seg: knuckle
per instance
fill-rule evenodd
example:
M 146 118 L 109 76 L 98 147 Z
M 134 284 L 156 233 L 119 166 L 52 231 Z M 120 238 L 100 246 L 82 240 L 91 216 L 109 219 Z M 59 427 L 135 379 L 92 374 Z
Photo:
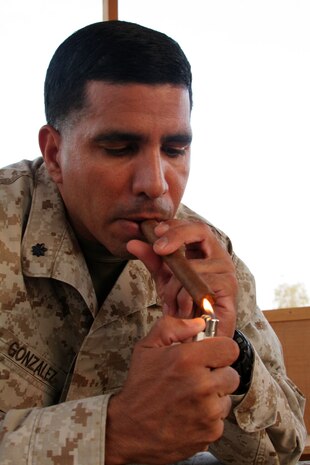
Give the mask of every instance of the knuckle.
M 179 349 L 177 352 L 177 357 L 175 357 L 175 367 L 176 369 L 186 373 L 188 372 L 192 365 L 192 357 L 190 351 L 186 350 L 183 350 L 187 348 L 182 347 L 181 345 L 175 348 Z
M 208 443 L 212 443 L 219 439 L 223 434 L 224 430 L 224 424 L 223 420 L 219 420 L 215 422 L 212 428 L 210 428 L 206 439 Z
M 230 351 L 231 355 L 234 359 L 233 361 L 234 361 L 238 358 L 240 351 L 238 344 L 232 339 L 231 338 L 230 345 L 231 343 L 231 347 Z
M 209 407 L 208 412 L 208 414 L 207 414 L 210 421 L 216 422 L 216 421 L 221 419 L 223 414 L 223 408 L 221 404 L 223 404 L 217 400 L 213 402 L 213 404 Z

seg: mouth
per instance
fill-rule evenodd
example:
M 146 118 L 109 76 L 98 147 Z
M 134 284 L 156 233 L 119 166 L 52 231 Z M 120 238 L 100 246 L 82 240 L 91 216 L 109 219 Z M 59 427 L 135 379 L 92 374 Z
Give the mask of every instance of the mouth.
M 124 230 L 125 234 L 131 238 L 142 240 L 145 239 L 140 227 L 141 223 L 147 220 L 155 220 L 159 222 L 167 220 L 169 218 L 166 216 L 152 214 L 154 215 L 147 215 L 131 216 L 123 218 L 120 218 L 119 222 L 121 226 Z

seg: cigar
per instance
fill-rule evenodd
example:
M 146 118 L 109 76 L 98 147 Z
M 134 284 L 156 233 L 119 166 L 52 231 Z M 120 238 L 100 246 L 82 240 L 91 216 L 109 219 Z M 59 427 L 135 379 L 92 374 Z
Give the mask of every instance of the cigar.
M 212 291 L 192 267 L 190 263 L 186 258 L 183 252 L 179 248 L 178 250 L 168 255 L 161 256 L 163 260 L 169 267 L 175 276 L 181 283 L 191 296 L 196 304 L 200 309 L 203 309 L 203 300 L 206 299 L 213 305 L 215 301 Z M 154 229 L 158 223 L 156 220 L 147 220 L 141 223 L 141 229 L 147 241 L 152 244 L 159 238 L 154 234 Z

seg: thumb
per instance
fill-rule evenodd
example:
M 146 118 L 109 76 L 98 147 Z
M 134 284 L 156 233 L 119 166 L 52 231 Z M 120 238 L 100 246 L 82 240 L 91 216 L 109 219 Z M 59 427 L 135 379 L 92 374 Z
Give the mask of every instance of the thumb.
M 204 330 L 205 324 L 202 318 L 186 319 L 181 319 L 172 317 L 168 315 L 165 315 L 157 321 L 147 336 L 140 341 L 141 347 L 149 347 L 147 348 L 156 347 L 169 346 L 175 343 L 184 342 L 190 338 L 196 336 L 199 332 Z

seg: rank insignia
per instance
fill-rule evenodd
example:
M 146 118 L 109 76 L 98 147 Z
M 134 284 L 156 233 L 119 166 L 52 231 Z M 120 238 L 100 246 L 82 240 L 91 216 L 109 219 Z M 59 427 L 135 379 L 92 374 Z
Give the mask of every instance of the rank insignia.
M 45 253 L 48 249 L 46 248 L 44 243 L 37 243 L 36 245 L 32 246 L 32 253 L 33 255 L 38 257 L 46 255 L 45 254 Z

